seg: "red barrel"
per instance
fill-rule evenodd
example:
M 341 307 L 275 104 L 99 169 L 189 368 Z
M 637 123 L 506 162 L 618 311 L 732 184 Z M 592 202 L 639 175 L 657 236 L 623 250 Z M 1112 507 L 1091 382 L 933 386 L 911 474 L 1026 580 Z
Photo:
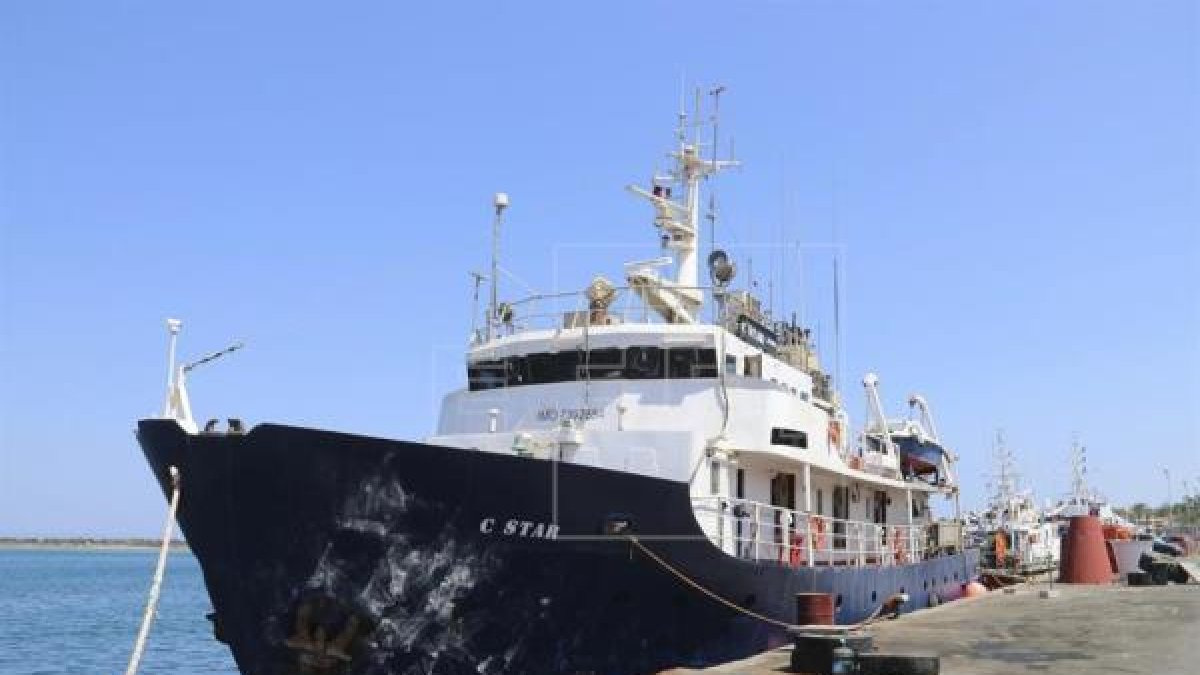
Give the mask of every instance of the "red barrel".
M 833 625 L 835 609 L 833 595 L 824 593 L 796 593 L 797 617 L 795 622 L 799 625 Z
M 1100 519 L 1094 516 L 1075 516 L 1070 518 L 1069 528 L 1063 538 L 1060 565 L 1060 581 L 1064 583 L 1093 584 L 1107 584 L 1113 581 L 1113 573 L 1102 525 Z

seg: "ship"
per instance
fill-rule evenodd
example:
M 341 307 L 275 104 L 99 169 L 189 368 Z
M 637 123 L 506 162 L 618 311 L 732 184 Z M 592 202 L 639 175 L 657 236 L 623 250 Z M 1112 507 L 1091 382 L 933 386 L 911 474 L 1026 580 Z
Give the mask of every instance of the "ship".
M 982 563 L 989 570 L 1021 576 L 1032 576 L 1053 572 L 1060 566 L 1061 539 L 1065 529 L 1049 510 L 1038 507 L 1032 490 L 1020 488 L 1020 477 L 1016 470 L 1014 453 L 1007 446 L 1005 434 L 997 430 L 992 450 L 996 465 L 994 488 L 987 507 L 971 524 L 972 536 L 982 542 Z
M 750 290 L 736 288 L 736 262 L 721 248 L 707 251 L 708 281 L 701 281 L 701 193 L 708 179 L 737 161 L 717 158 L 716 121 L 697 107 L 679 114 L 667 168 L 628 190 L 649 205 L 661 256 L 623 265 L 624 284 L 597 276 L 581 290 L 502 300 L 496 249 L 509 196 L 498 192 L 494 200 L 492 274 L 475 274 L 476 297 L 485 278 L 492 289 L 464 349 L 464 386 L 445 395 L 434 435 L 420 440 L 399 440 L 275 423 L 196 422 L 186 386 L 196 367 L 226 352 L 180 366 L 175 356 L 181 322 L 169 320 L 168 385 L 161 415 L 137 422 L 137 439 L 164 496 L 179 495 L 177 521 L 204 573 L 215 639 L 227 644 L 243 675 L 290 673 L 642 673 L 727 662 L 790 642 L 800 592 L 829 594 L 838 624 L 852 624 L 878 614 L 885 603 L 902 613 L 958 596 L 979 567 L 978 551 L 964 546 L 952 456 L 919 420 L 893 430 L 881 409 L 876 375 L 862 378 L 876 415 L 855 435 L 833 377 L 820 366 L 812 330 L 772 315 Z M 952 503 L 955 518 L 935 517 L 935 505 Z
M 1127 540 L 1133 538 L 1137 533 L 1138 528 L 1119 514 L 1101 493 L 1089 486 L 1087 479 L 1087 448 L 1076 439 L 1072 443 L 1069 455 L 1071 468 L 1071 491 L 1048 511 L 1048 516 L 1054 520 L 1064 523 L 1074 516 L 1094 516 L 1100 518 L 1107 538 L 1113 540 Z

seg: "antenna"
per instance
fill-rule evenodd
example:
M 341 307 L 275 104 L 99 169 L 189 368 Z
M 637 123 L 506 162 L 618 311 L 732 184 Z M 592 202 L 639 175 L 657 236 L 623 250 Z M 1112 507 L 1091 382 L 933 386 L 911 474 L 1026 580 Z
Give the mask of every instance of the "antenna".
M 479 293 L 480 287 L 486 276 L 479 272 L 471 271 L 469 274 L 473 281 L 473 294 L 471 316 L 471 334 L 472 342 L 478 339 L 478 315 Z
M 487 323 L 487 339 L 491 340 L 493 334 L 492 329 L 498 313 L 498 296 L 499 260 L 500 232 L 503 211 L 509 206 L 509 196 L 503 192 L 497 192 L 494 196 L 493 203 L 495 214 L 493 225 L 493 233 L 491 271 L 491 285 L 490 302 Z
M 753 258 L 754 249 L 758 243 L 755 240 L 753 219 L 747 225 L 749 243 L 747 249 L 747 274 L 750 292 L 754 294 L 757 287 L 756 280 L 754 275 Z
M 780 303 L 781 311 L 786 312 L 787 308 L 787 277 L 786 272 L 788 264 L 787 253 L 784 246 L 784 238 L 787 208 L 787 193 L 786 189 L 787 177 L 786 164 L 781 171 L 780 212 L 778 220 L 778 240 L 776 244 L 779 248 L 780 264 Z
M 712 161 L 715 170 L 718 159 L 719 99 L 721 94 L 727 89 L 724 85 L 719 85 L 708 92 L 713 98 L 714 104 L 712 116 L 713 135 L 712 152 Z M 715 189 L 710 191 L 710 248 L 715 249 L 717 219 Z
M 239 341 L 226 348 L 212 353 L 186 365 L 181 369 L 183 373 L 188 373 L 199 366 L 204 365 L 243 348 L 245 342 Z
M 681 74 L 679 97 L 679 105 L 677 135 L 677 140 L 681 146 L 686 144 L 687 138 L 686 132 L 688 115 L 686 109 L 686 91 L 687 87 L 685 75 Z
M 835 390 L 840 390 L 841 354 L 840 279 L 837 250 L 836 247 L 833 262 L 833 268 L 834 334 L 834 374 Z
M 833 173 L 833 181 L 831 199 L 831 226 L 834 249 L 833 265 L 834 337 L 834 373 L 835 389 L 840 391 L 840 376 L 842 364 L 842 350 L 840 312 L 840 278 L 839 267 L 840 249 L 838 245 L 838 184 L 836 166 L 835 162 Z

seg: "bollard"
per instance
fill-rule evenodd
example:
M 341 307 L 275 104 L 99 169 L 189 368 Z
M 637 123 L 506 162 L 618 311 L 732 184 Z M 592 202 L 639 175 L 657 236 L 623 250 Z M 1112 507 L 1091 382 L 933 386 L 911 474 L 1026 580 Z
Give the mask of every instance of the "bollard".
M 855 658 L 871 651 L 873 647 L 873 636 L 868 632 L 852 632 L 842 635 L 826 633 L 806 633 L 800 632 L 793 634 L 793 648 L 790 659 L 790 672 L 827 674 L 834 672 L 835 662 L 839 656 L 844 657 L 844 653 L 837 654 L 838 650 L 843 649 L 851 653 L 851 663 Z M 844 672 L 856 672 L 852 670 Z
M 827 593 L 796 593 L 796 624 L 800 626 L 813 625 L 834 625 L 834 618 L 835 610 L 833 596 Z

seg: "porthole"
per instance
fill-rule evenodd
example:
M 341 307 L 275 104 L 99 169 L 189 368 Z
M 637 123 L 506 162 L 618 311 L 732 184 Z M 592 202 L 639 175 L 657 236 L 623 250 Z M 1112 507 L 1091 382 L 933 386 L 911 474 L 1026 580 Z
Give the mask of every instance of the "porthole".
M 871 596 L 871 602 L 873 603 L 877 601 L 877 595 L 876 591 L 872 591 Z

